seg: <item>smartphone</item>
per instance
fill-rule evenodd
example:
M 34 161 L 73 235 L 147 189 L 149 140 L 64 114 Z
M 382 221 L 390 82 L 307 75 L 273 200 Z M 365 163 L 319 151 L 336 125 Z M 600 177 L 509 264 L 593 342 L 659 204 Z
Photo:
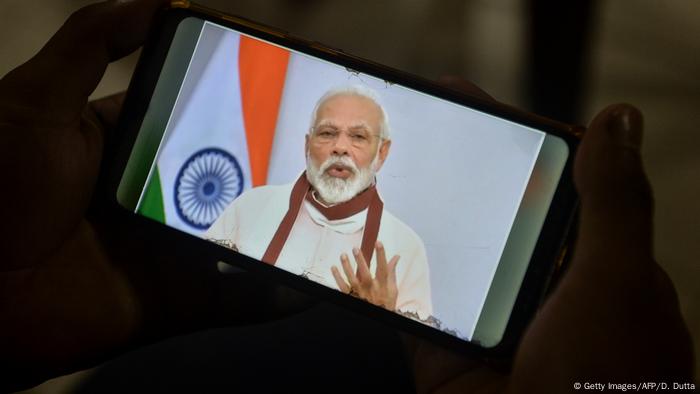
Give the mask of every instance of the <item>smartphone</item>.
M 557 262 L 561 258 L 577 202 L 571 179 L 572 158 L 579 140 L 575 128 L 480 99 L 242 18 L 226 15 L 186 2 L 174 2 L 159 17 L 144 48 L 128 92 L 120 123 L 122 140 L 110 194 L 117 206 L 144 219 L 161 223 L 163 234 L 193 242 L 211 258 L 222 261 L 222 276 L 229 266 L 253 271 L 358 311 L 400 329 L 456 349 L 497 354 L 511 351 L 542 300 Z

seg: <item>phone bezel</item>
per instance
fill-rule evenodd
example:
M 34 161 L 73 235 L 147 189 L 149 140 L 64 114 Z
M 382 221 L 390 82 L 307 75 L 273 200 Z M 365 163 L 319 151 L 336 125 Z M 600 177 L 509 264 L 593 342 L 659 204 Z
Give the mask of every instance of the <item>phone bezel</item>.
M 224 14 L 188 3 L 186 6 L 170 8 L 159 13 L 145 45 L 130 84 L 118 124 L 120 139 L 117 149 L 111 159 L 113 165 L 105 193 L 110 205 L 119 211 L 131 212 L 118 203 L 116 197 L 120 181 L 153 93 L 172 39 L 180 22 L 189 17 L 198 17 L 289 48 L 395 83 L 439 97 L 443 99 L 558 136 L 566 142 L 570 152 L 562 174 L 571 174 L 574 154 L 579 141 L 580 129 L 533 115 L 499 103 L 472 96 L 438 85 L 434 82 L 353 56 L 315 42 L 311 42 L 292 36 L 285 32 L 238 17 Z M 567 235 L 578 202 L 571 176 L 563 175 L 558 184 L 539 237 L 501 341 L 495 347 L 485 347 L 469 342 L 400 315 L 338 292 L 233 251 L 166 226 L 154 236 L 169 238 L 176 241 L 177 247 L 195 248 L 202 254 L 202 261 L 212 262 L 223 261 L 249 271 L 259 273 L 297 289 L 325 299 L 450 348 L 485 357 L 506 357 L 513 352 L 528 322 L 540 305 L 560 252 L 568 239 Z M 136 214 L 136 223 L 153 220 Z

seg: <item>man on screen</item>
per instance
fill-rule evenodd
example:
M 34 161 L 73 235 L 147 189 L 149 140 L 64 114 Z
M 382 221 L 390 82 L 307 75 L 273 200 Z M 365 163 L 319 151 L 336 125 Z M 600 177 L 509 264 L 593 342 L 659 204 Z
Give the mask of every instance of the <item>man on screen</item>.
M 320 98 L 313 112 L 311 127 L 305 138 L 306 170 L 295 183 L 281 186 L 262 186 L 248 191 L 232 202 L 205 234 L 206 238 L 233 248 L 239 252 L 383 307 L 426 320 L 432 312 L 428 266 L 424 244 L 415 232 L 384 209 L 382 201 L 376 189 L 376 175 L 387 158 L 391 146 L 387 115 L 379 103 L 375 92 L 363 86 L 353 86 L 330 90 Z

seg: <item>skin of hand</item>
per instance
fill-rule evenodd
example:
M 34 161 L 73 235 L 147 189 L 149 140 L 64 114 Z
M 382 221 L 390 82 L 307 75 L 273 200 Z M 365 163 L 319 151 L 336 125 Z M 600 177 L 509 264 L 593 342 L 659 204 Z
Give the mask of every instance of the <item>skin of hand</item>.
M 40 380 L 83 365 L 88 360 L 127 341 L 135 333 L 140 311 L 134 290 L 128 283 L 125 273 L 112 264 L 95 225 L 87 221 L 86 214 L 97 178 L 105 136 L 96 107 L 87 107 L 87 99 L 100 80 L 108 63 L 134 50 L 143 42 L 150 18 L 162 1 L 141 2 L 138 7 L 108 3 L 91 6 L 77 11 L 35 57 L 0 79 L 0 129 L 3 136 L 0 159 L 6 171 L 7 180 L 18 193 L 2 193 L 0 203 L 4 220 L 2 231 L 3 246 L 0 251 L 0 316 L 4 326 L 0 336 L 0 365 L 9 368 L 19 382 Z M 116 26 L 131 21 L 133 28 L 122 33 Z
M 398 255 L 393 256 L 391 260 L 387 263 L 386 253 L 383 244 L 377 240 L 375 247 L 377 260 L 376 276 L 373 278 L 369 269 L 369 265 L 360 251 L 356 248 L 353 249 L 353 253 L 357 267 L 356 272 L 353 272 L 348 256 L 346 254 L 340 255 L 341 263 L 347 282 L 343 277 L 336 266 L 331 267 L 332 273 L 341 292 L 347 293 L 389 310 L 394 311 L 396 307 L 398 292 L 396 281 L 396 269 L 399 259 Z
M 554 392 L 557 388 L 570 390 L 575 382 L 585 381 L 623 383 L 651 381 L 687 383 L 692 380 L 694 358 L 690 335 L 682 317 L 678 300 L 673 284 L 653 257 L 653 202 L 652 191 L 644 170 L 640 152 L 642 140 L 643 118 L 639 110 L 627 104 L 618 104 L 606 108 L 592 120 L 576 155 L 574 180 L 581 199 L 578 238 L 570 268 L 556 290 L 541 309 L 525 335 L 516 356 L 510 391 L 525 391 L 530 388 L 543 392 Z
M 421 341 L 411 342 L 417 391 L 446 393 L 459 392 L 519 392 L 556 393 L 574 391 L 575 382 L 625 383 L 664 382 L 668 384 L 692 382 L 694 357 L 690 335 L 682 317 L 674 287 L 668 277 L 653 257 L 652 234 L 653 201 L 652 192 L 644 171 L 640 153 L 643 125 L 642 113 L 628 103 L 608 106 L 594 118 L 584 136 L 575 158 L 574 179 L 580 198 L 580 218 L 577 242 L 569 269 L 528 327 L 516 352 L 510 374 L 496 372 L 482 364 Z M 493 100 L 482 91 L 465 81 L 451 77 L 441 80 L 453 88 L 487 100 Z
M 109 62 L 127 55 L 143 44 L 154 14 L 167 0 L 112 1 L 87 6 L 73 14 L 37 55 L 0 79 L 0 164 L 6 169 L 4 181 L 12 188 L 0 194 L 0 213 L 3 219 L 0 254 L 0 371 L 0 392 L 21 390 L 53 377 L 93 366 L 127 349 L 206 327 L 263 321 L 294 311 L 278 311 L 275 294 L 281 289 L 251 275 L 219 275 L 215 261 L 202 261 L 202 254 L 158 237 L 159 229 L 148 221 L 134 222 L 135 216 L 109 213 L 93 197 L 104 150 L 113 148 L 110 143 L 121 105 L 122 95 L 88 103 L 88 98 L 100 80 Z

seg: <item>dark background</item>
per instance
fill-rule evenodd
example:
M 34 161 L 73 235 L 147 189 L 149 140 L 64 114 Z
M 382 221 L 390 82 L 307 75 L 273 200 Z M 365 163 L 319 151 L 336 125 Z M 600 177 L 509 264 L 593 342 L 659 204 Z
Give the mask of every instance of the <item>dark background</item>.
M 645 113 L 646 131 L 643 156 L 656 198 L 656 256 L 676 285 L 685 317 L 693 336 L 697 355 L 700 347 L 700 255 L 700 138 L 695 137 L 700 119 L 700 23 L 700 2 L 688 0 L 585 1 L 451 0 L 385 0 L 381 1 L 313 0 L 200 0 L 199 3 L 253 19 L 399 69 L 433 79 L 444 74 L 459 75 L 471 80 L 501 101 L 564 121 L 586 124 L 595 113 L 609 103 L 631 102 Z M 0 0 L 0 76 L 32 56 L 58 28 L 71 12 L 90 2 L 86 0 Z M 100 97 L 125 89 L 137 58 L 133 55 L 109 67 L 106 77 L 93 96 Z M 28 392 L 35 393 L 69 391 L 89 371 L 53 380 Z

